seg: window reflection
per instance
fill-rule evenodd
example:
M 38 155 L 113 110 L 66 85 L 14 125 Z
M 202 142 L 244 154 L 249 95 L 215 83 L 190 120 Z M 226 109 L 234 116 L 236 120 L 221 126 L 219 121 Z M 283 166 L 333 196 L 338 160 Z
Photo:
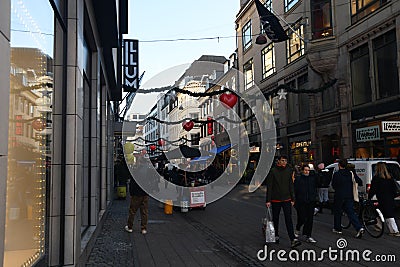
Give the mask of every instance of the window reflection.
M 12 0 L 11 5 L 11 37 L 10 80 L 10 93 L 8 157 L 8 173 L 7 182 L 4 266 L 32 266 L 44 254 L 45 244 L 46 190 L 46 182 L 50 174 L 50 161 L 51 119 L 53 87 L 52 55 L 53 39 L 53 13 L 49 2 L 45 0 L 29 1 L 20 1 Z

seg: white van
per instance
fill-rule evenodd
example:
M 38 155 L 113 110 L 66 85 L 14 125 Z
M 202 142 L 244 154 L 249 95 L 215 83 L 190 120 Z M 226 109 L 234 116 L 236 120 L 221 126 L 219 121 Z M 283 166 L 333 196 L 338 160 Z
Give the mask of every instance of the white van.
M 363 186 L 358 187 L 359 192 L 363 192 L 368 193 L 369 189 L 371 185 L 371 180 L 375 173 L 376 164 L 379 162 L 385 162 L 387 166 L 388 170 L 391 174 L 393 178 L 396 178 L 396 182 L 400 184 L 400 164 L 396 161 L 384 159 L 375 158 L 373 159 L 348 159 L 348 163 L 354 165 L 355 167 L 356 174 L 360 177 L 363 182 Z M 334 163 L 324 167 L 332 173 L 338 171 L 338 163 Z M 395 199 L 400 202 L 400 197 Z M 330 191 L 334 190 L 330 188 Z M 334 198 L 329 197 L 332 199 Z

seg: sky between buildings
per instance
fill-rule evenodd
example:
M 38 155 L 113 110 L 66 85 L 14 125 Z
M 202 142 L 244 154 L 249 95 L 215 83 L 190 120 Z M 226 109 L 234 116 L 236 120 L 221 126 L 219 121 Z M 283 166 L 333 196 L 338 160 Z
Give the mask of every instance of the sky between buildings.
M 129 4 L 129 33 L 123 38 L 139 40 L 139 73 L 145 72 L 140 88 L 154 88 L 172 85 L 192 62 L 204 55 L 219 55 L 228 58 L 234 51 L 236 47 L 235 30 L 235 23 L 236 15 L 239 11 L 240 0 L 203 0 L 199 1 L 187 0 L 151 1 L 139 0 L 131 0 Z M 141 95 L 137 94 L 129 112 L 146 114 L 155 103 L 157 95 Z M 206 38 L 212 37 L 230 37 L 209 40 L 156 42 L 147 42 L 149 41 L 170 39 Z

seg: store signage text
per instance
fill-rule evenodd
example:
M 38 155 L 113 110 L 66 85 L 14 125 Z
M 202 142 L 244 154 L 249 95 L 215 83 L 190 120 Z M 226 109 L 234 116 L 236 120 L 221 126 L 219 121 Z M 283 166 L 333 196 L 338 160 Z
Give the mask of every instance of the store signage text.
M 139 72 L 138 49 L 138 40 L 128 39 L 124 39 L 123 54 L 123 87 L 126 92 L 134 92 L 138 89 L 139 85 Z
M 260 151 L 260 147 L 256 146 L 252 146 L 252 148 L 251 146 L 249 152 L 252 153 L 259 153 Z
M 382 121 L 382 132 L 400 132 L 400 121 Z
M 291 149 L 295 149 L 301 147 L 307 147 L 311 145 L 311 141 L 302 141 L 300 142 L 292 142 L 291 145 Z
M 380 139 L 380 131 L 379 126 L 370 126 L 372 127 L 368 127 L 356 129 L 356 141 L 358 142 L 362 142 L 378 140 Z

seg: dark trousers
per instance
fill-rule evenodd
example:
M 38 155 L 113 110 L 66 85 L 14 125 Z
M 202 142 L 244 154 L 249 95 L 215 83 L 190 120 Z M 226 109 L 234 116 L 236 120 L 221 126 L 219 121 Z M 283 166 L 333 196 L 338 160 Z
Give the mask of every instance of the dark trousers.
M 311 202 L 312 203 L 301 202 L 297 202 L 296 204 L 297 218 L 296 230 L 300 231 L 301 227 L 304 226 L 303 229 L 303 235 L 308 236 L 310 237 L 312 232 L 313 225 L 314 211 L 315 203 Z
M 342 231 L 341 221 L 342 213 L 343 210 L 347 215 L 350 221 L 354 228 L 358 231 L 362 227 L 356 214 L 354 210 L 354 203 L 353 199 L 349 199 L 335 198 L 334 201 L 334 229 Z
M 272 210 L 273 220 L 275 231 L 275 235 L 279 237 L 279 217 L 281 209 L 283 209 L 286 227 L 289 237 L 291 241 L 295 239 L 293 225 L 291 213 L 292 213 L 292 207 L 291 202 L 287 201 L 289 202 L 272 202 Z
M 132 229 L 133 228 L 134 218 L 137 211 L 140 207 L 141 223 L 141 230 L 146 230 L 147 228 L 148 214 L 148 201 L 149 197 L 147 196 L 131 196 L 131 198 L 129 210 L 129 215 L 127 224 L 130 229 Z

